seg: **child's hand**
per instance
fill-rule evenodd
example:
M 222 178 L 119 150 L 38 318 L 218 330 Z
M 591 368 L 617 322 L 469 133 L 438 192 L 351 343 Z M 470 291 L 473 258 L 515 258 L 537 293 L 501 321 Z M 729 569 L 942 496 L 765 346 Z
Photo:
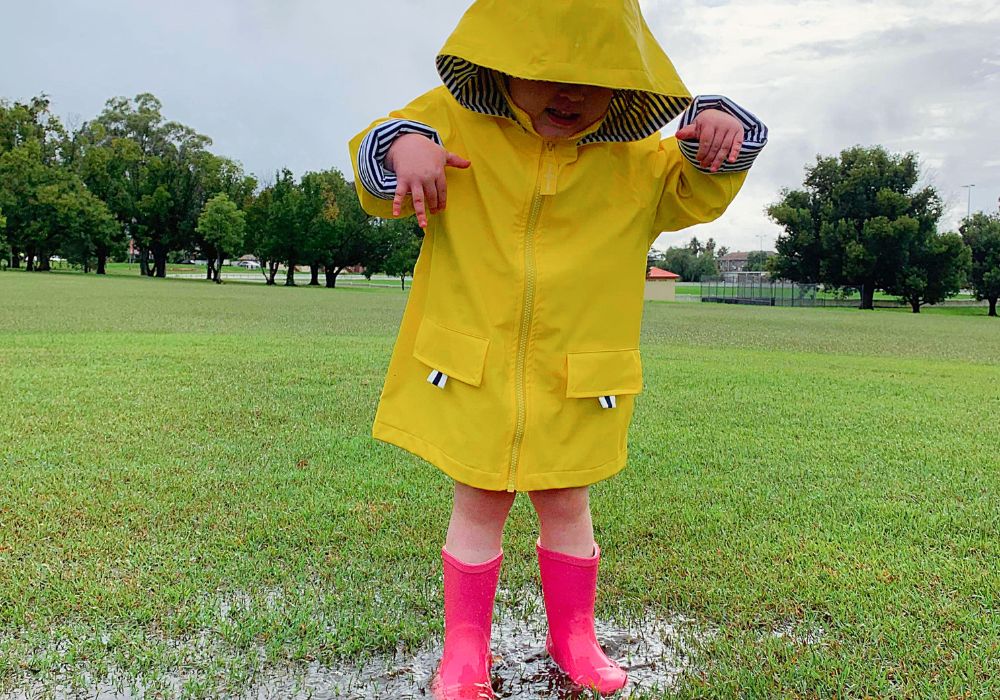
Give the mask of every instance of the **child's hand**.
M 395 139 L 387 154 L 387 165 L 396 173 L 397 183 L 393 204 L 393 215 L 399 217 L 406 194 L 412 194 L 414 210 L 421 228 L 427 228 L 427 209 L 433 215 L 445 209 L 447 194 L 445 167 L 469 168 L 472 163 L 451 153 L 424 136 L 417 134 L 404 134 Z
M 676 132 L 676 138 L 683 140 L 699 140 L 697 159 L 702 167 L 709 168 L 711 172 L 716 172 L 725 160 L 731 163 L 735 163 L 740 152 L 744 138 L 744 130 L 740 120 L 718 109 L 706 109 L 698 114 L 692 123 Z

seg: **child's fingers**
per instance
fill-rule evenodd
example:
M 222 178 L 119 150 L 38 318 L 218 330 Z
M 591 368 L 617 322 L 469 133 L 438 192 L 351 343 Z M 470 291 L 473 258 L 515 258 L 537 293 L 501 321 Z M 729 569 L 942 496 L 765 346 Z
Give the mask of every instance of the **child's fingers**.
M 729 130 L 724 135 L 723 143 L 721 145 L 712 162 L 711 167 L 712 172 L 717 172 L 731 152 L 733 141 L 736 137 L 736 130 Z
M 715 164 L 718 159 L 720 163 L 726 152 L 722 150 L 726 143 L 726 139 L 729 134 L 728 130 L 720 128 L 715 131 L 712 143 L 708 150 L 705 165 L 714 171 L 716 168 Z
M 717 129 L 713 126 L 709 125 L 704 127 L 700 135 L 699 145 L 699 149 L 696 157 L 699 163 L 702 167 L 706 167 L 709 161 L 707 157 L 714 141 Z
M 448 152 L 446 158 L 445 166 L 458 168 L 465 169 L 471 166 L 471 162 L 453 153 Z
M 675 137 L 680 140 L 685 140 L 696 139 L 698 134 L 698 127 L 693 123 L 680 129 L 676 132 Z
M 734 134 L 734 140 L 729 153 L 729 162 L 735 164 L 742 149 L 744 134 L 742 128 Z
M 438 194 L 435 180 L 428 179 L 422 183 L 427 209 L 430 214 L 435 214 L 438 210 Z
M 394 217 L 399 217 L 401 213 L 403 202 L 410 188 L 404 179 L 398 179 L 393 201 L 392 209 Z
M 427 217 L 425 207 L 425 194 L 421 183 L 418 181 L 413 183 L 412 188 L 412 195 L 414 210 L 418 223 L 421 228 L 426 228 L 427 224 Z
M 438 200 L 438 211 L 442 211 L 446 208 L 447 194 L 447 185 L 446 178 L 443 172 L 437 179 L 436 184 Z

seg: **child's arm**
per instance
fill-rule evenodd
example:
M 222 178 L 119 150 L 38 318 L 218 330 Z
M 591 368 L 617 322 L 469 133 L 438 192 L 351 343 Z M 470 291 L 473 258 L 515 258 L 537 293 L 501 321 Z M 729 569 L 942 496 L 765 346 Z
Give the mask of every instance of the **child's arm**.
M 443 209 L 446 198 L 444 167 L 468 167 L 468 161 L 446 151 L 441 144 L 449 140 L 450 130 L 444 88 L 437 88 L 418 98 L 405 108 L 391 113 L 388 118 L 379 120 L 351 140 L 350 148 L 357 192 L 363 208 L 370 214 L 382 218 L 392 218 L 416 213 L 421 226 L 427 226 L 427 208 L 432 214 Z
M 699 96 L 684 114 L 677 135 L 660 142 L 660 155 L 664 184 L 654 223 L 651 242 L 663 231 L 676 231 L 692 225 L 709 222 L 719 217 L 735 197 L 744 181 L 748 170 L 767 141 L 768 129 L 755 116 L 721 96 Z

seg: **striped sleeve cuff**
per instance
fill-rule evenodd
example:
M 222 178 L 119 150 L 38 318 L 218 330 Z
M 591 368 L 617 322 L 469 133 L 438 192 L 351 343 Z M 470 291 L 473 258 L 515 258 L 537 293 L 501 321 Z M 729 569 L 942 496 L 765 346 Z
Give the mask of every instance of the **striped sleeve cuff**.
M 737 118 L 742 123 L 744 130 L 744 141 L 736 163 L 724 161 L 717 172 L 748 171 L 767 141 L 768 129 L 758 118 L 727 98 L 719 95 L 703 95 L 695 97 L 691 105 L 682 116 L 680 123 L 680 129 L 691 124 L 699 113 L 707 109 L 718 109 Z M 690 163 L 703 172 L 710 172 L 709 168 L 702 167 L 697 160 L 699 145 L 697 141 L 678 140 L 680 150 Z
M 361 183 L 370 194 L 380 199 L 390 200 L 394 198 L 397 181 L 395 173 L 386 168 L 385 161 L 388 152 L 395 139 L 401 135 L 413 133 L 422 135 L 442 146 L 441 140 L 437 132 L 431 127 L 421 123 L 402 119 L 395 119 L 383 123 L 372 129 L 363 139 L 358 152 L 358 169 Z

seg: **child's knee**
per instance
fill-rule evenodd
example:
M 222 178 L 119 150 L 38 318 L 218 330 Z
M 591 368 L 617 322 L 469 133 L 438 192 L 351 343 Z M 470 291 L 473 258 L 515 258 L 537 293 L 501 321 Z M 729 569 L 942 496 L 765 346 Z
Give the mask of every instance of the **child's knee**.
M 545 519 L 549 518 L 567 521 L 589 516 L 589 489 L 585 487 L 557 489 L 530 492 L 529 496 L 539 517 Z
M 456 508 L 476 519 L 488 519 L 505 518 L 509 512 L 516 494 L 512 492 L 484 490 L 456 482 L 455 486 L 454 503 Z

